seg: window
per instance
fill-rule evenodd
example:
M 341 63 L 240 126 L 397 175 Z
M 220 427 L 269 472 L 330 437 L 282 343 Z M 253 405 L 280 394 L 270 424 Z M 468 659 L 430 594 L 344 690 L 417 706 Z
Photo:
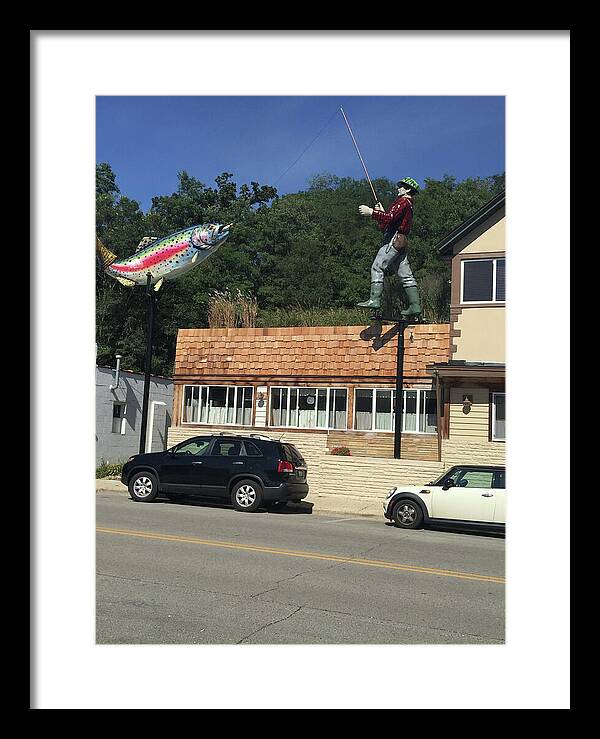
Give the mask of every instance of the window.
M 505 489 L 506 485 L 505 474 L 505 470 L 496 470 L 494 474 L 494 478 L 492 487 L 496 489 Z
M 206 454 L 211 442 L 211 438 L 194 438 L 181 444 L 174 449 L 174 454 L 179 455 L 185 455 L 202 456 Z
M 497 259 L 485 259 L 465 260 L 461 261 L 462 271 L 462 278 L 461 282 L 462 290 L 461 303 L 478 302 L 505 302 L 505 257 Z
M 506 415 L 505 402 L 505 393 L 492 393 L 492 440 L 501 441 L 505 441 L 505 419 Z
M 125 434 L 126 422 L 125 415 L 126 407 L 125 403 L 116 402 L 113 403 L 112 426 L 112 433 L 121 434 Z
M 224 425 L 243 425 L 250 426 L 252 422 L 253 387 L 215 386 L 184 386 L 183 409 L 182 417 L 184 423 Z
M 241 455 L 242 442 L 238 440 L 224 439 L 220 439 L 215 442 L 211 452 L 211 456 L 235 456 L 237 457 Z
M 454 482 L 454 486 L 458 487 L 481 488 L 491 489 L 494 475 L 493 471 L 483 470 L 472 470 L 458 469 L 452 474 L 451 478 Z
M 347 425 L 347 389 L 334 388 L 275 387 L 271 389 L 271 409 L 270 426 L 300 428 L 345 429 Z
M 245 452 L 246 456 L 258 457 L 263 456 L 261 452 L 255 444 L 244 439 L 244 444 Z
M 355 394 L 355 407 L 354 430 L 394 432 L 396 395 L 395 389 L 356 389 Z M 408 433 L 433 434 L 437 432 L 437 409 L 435 391 L 429 390 L 416 389 L 403 391 L 403 424 L 402 431 Z

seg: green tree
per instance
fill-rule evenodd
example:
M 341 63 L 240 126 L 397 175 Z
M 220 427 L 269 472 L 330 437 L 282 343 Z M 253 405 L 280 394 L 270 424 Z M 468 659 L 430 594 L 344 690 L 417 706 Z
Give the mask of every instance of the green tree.
M 274 187 L 253 182 L 238 186 L 231 173 L 224 172 L 215 178 L 215 187 L 206 185 L 185 171 L 178 172 L 178 187 L 172 194 L 153 197 L 150 210 L 144 215 L 137 202 L 121 194 L 109 163 L 97 165 L 97 233 L 117 256 L 132 254 L 143 235 L 164 236 L 186 226 L 207 222 L 234 223 L 230 239 L 215 255 L 181 279 L 167 283 L 158 294 L 157 327 L 153 372 L 167 375 L 171 374 L 178 328 L 207 326 L 209 296 L 216 291 L 256 296 L 258 307 L 258 326 L 270 320 L 280 325 L 363 323 L 369 316 L 354 305 L 368 295 L 370 266 L 383 238 L 374 221 L 359 216 L 357 204 L 373 202 L 369 183 L 328 173 L 316 174 L 305 191 L 278 197 Z M 438 241 L 504 188 L 504 175 L 462 180 L 446 175 L 441 180 L 427 179 L 415 202 L 414 223 L 409 242 L 410 262 L 422 292 L 425 318 L 441 323 L 449 319 L 450 275 L 436 248 Z M 144 289 L 123 287 L 99 269 L 97 283 L 97 338 L 99 363 L 111 364 L 115 351 L 124 355 L 123 367 L 141 371 L 144 365 L 146 314 Z M 397 312 L 404 306 L 404 295 L 394 275 L 387 280 L 385 296 L 388 311 Z M 388 207 L 397 194 L 394 182 L 378 178 L 373 184 L 384 205 Z

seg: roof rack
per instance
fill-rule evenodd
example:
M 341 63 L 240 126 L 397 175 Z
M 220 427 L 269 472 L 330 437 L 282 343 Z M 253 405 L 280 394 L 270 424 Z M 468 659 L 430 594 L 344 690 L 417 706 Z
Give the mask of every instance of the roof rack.
M 254 434 L 253 433 L 249 434 L 250 437 L 265 440 L 269 440 L 269 441 L 273 440 L 271 437 L 259 434 Z

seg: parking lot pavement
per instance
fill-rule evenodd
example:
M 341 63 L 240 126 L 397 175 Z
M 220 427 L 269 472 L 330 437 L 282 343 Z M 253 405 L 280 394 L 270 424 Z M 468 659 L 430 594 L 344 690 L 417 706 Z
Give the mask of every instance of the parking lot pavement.
M 97 642 L 102 643 L 290 643 L 393 643 L 478 643 L 498 644 L 504 641 L 504 539 L 439 531 L 400 531 L 381 519 L 288 512 L 244 514 L 227 507 L 163 502 L 145 505 L 109 492 L 97 494 Z

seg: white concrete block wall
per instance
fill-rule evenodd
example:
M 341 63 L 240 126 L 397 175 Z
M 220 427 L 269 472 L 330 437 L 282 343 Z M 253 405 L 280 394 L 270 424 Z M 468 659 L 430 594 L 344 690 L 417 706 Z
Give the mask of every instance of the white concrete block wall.
M 143 374 L 121 371 L 118 389 L 110 390 L 115 379 L 114 370 L 109 368 L 96 367 L 96 463 L 106 462 L 120 462 L 139 452 L 139 445 L 144 378 Z M 168 379 L 153 376 L 151 380 L 149 399 L 165 402 L 167 406 L 156 406 L 155 411 L 152 437 L 153 441 L 152 451 L 158 451 L 166 448 L 167 430 L 171 424 L 173 396 L 173 383 Z M 114 402 L 126 402 L 125 427 L 125 434 L 112 433 L 113 407 Z

